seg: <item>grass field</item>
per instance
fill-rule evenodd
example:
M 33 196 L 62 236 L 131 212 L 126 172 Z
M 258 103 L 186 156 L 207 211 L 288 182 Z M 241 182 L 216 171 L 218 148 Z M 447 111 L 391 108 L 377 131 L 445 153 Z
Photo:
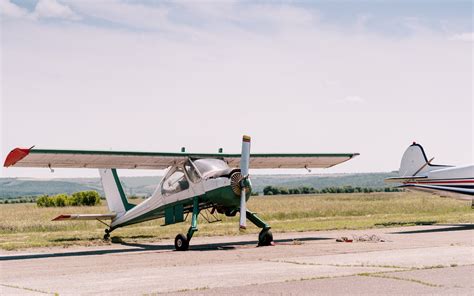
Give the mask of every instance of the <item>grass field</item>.
M 248 202 L 248 208 L 256 212 L 272 226 L 273 233 L 293 231 L 308 231 L 338 229 L 356 229 L 428 223 L 474 223 L 474 212 L 471 208 L 471 202 L 438 197 L 427 193 L 398 192 L 393 193 L 302 195 L 290 196 L 254 197 Z M 40 208 L 33 204 L 8 204 L 0 206 L 0 248 L 7 250 L 21 249 L 35 247 L 80 245 L 100 245 L 109 243 L 102 240 L 104 225 L 96 221 L 68 221 L 54 222 L 50 220 L 60 214 L 71 213 L 107 213 L 106 205 L 91 207 Z M 171 243 L 177 233 L 186 233 L 190 221 L 160 228 L 164 221 L 160 219 L 115 230 L 112 234 L 112 241 L 139 242 L 148 242 L 169 238 Z M 221 215 L 222 222 L 209 224 L 200 218 L 199 230 L 195 235 L 199 236 L 222 235 L 238 235 L 238 217 L 229 218 Z M 246 233 L 258 233 L 259 229 L 249 223 Z

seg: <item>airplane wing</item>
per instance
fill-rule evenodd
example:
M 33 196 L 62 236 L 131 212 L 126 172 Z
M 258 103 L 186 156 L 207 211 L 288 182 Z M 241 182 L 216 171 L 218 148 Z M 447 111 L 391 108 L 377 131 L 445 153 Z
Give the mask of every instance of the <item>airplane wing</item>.
M 223 159 L 228 162 L 231 167 L 239 167 L 240 163 L 240 154 L 227 154 L 221 153 L 215 154 L 183 153 L 143 152 L 111 151 L 64 150 L 54 150 L 30 148 L 29 149 L 19 148 L 15 148 L 8 155 L 4 164 L 5 167 L 28 167 L 61 168 L 105 168 L 128 169 L 164 169 L 172 165 L 180 163 L 184 161 L 189 157 L 193 159 L 210 158 L 216 158 Z M 344 154 L 250 154 L 250 168 L 255 169 L 284 168 L 327 168 L 346 161 L 358 155 L 358 153 L 348 153 Z

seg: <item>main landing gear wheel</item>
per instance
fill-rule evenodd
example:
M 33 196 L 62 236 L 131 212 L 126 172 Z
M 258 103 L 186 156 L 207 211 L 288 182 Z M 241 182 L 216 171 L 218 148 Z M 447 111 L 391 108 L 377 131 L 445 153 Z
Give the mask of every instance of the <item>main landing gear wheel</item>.
M 108 241 L 110 238 L 110 233 L 109 229 L 105 229 L 105 233 L 103 237 L 104 240 Z
M 273 240 L 273 236 L 271 231 L 269 230 L 262 230 L 259 234 L 259 239 L 258 246 L 268 246 L 272 245 Z
M 178 234 L 175 238 L 175 249 L 178 251 L 184 251 L 188 250 L 189 246 L 189 242 L 186 235 L 182 234 Z

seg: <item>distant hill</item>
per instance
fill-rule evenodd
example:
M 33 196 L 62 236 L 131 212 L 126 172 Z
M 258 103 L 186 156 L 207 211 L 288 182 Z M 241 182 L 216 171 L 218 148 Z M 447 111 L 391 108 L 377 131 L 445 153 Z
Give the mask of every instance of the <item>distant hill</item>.
M 369 173 L 347 174 L 336 174 L 314 175 L 268 175 L 252 176 L 252 184 L 255 191 L 261 192 L 265 186 L 271 185 L 272 186 L 280 186 L 289 188 L 293 188 L 303 186 L 312 187 L 319 189 L 330 187 L 340 187 L 344 186 L 361 187 L 381 188 L 391 186 L 383 181 L 385 178 L 398 176 L 398 174 L 392 172 L 390 173 Z
M 262 192 L 264 187 L 269 185 L 274 186 L 281 186 L 291 188 L 303 186 L 313 187 L 319 189 L 328 187 L 353 186 L 379 188 L 389 186 L 382 181 L 386 178 L 396 176 L 396 173 L 361 173 L 357 174 L 337 174 L 315 175 L 252 175 L 252 182 L 254 191 L 258 192 Z M 22 196 L 33 196 L 45 194 L 53 195 L 51 194 L 65 193 L 70 194 L 74 192 L 86 190 L 95 190 L 103 194 L 101 183 L 99 178 L 76 178 L 54 179 L 14 178 L 0 178 L 0 198 L 10 198 Z M 130 195 L 148 196 L 152 194 L 156 186 L 161 181 L 161 176 L 146 176 L 142 177 L 122 177 L 121 179 L 125 192 Z

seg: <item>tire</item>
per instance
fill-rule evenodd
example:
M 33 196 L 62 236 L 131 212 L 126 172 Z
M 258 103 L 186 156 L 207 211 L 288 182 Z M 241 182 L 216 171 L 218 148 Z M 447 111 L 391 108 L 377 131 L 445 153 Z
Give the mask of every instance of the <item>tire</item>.
M 103 237 L 104 240 L 107 241 L 110 239 L 110 231 L 109 229 L 105 229 L 105 233 Z
M 188 250 L 189 246 L 189 242 L 184 234 L 178 234 L 175 238 L 175 249 L 178 251 L 184 251 Z
M 268 246 L 272 245 L 273 240 L 273 236 L 271 231 L 269 230 L 262 230 L 259 235 L 259 241 L 258 246 Z

